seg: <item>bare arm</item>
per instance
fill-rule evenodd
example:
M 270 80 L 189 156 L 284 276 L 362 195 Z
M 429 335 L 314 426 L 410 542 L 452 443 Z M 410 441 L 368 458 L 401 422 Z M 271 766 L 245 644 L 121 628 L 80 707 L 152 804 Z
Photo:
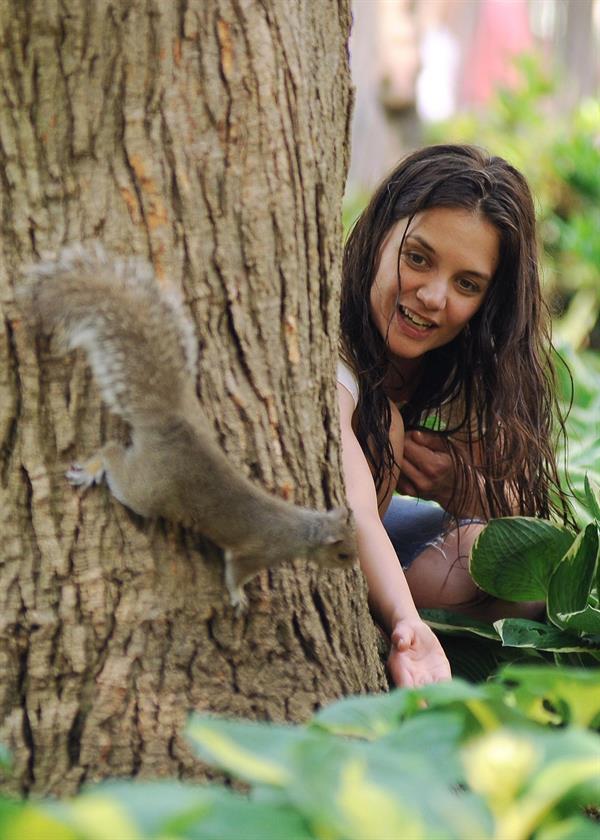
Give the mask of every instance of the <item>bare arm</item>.
M 381 521 L 374 481 L 365 456 L 352 428 L 351 421 L 354 408 L 352 397 L 344 387 L 338 384 L 340 407 L 343 464 L 348 500 L 357 524 L 357 534 L 360 562 L 368 583 L 370 606 L 376 618 L 390 635 L 395 618 L 417 617 L 417 612 L 405 577 L 394 549 Z
M 448 450 L 448 445 L 444 436 L 434 432 L 412 430 L 405 433 L 405 439 L 402 475 L 397 483 L 397 490 L 402 494 L 435 501 L 450 513 L 458 517 L 468 518 L 472 517 L 485 520 L 490 518 L 483 485 L 484 478 L 480 473 L 477 478 L 481 487 L 481 494 L 474 486 L 468 496 L 457 497 L 455 485 L 455 467 Z M 454 441 L 462 450 L 463 459 L 477 467 L 481 462 L 480 452 L 477 443 L 470 454 L 467 445 Z M 520 511 L 517 495 L 509 484 L 507 490 L 513 514 L 517 515 Z
M 436 637 L 419 617 L 404 574 L 395 551 L 384 528 L 379 514 L 375 484 L 365 456 L 352 428 L 353 401 L 349 392 L 338 383 L 344 472 L 349 504 L 355 517 L 360 562 L 368 584 L 370 606 L 374 615 L 392 639 L 392 649 L 388 663 L 395 683 L 403 685 L 418 685 L 450 677 L 450 670 L 446 657 Z

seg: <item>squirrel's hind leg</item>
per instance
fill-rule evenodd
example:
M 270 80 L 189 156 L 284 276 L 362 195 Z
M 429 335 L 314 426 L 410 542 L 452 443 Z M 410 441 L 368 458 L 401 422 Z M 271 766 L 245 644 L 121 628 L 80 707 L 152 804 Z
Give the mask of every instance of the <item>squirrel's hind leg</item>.
M 225 576 L 225 584 L 228 591 L 231 603 L 237 614 L 244 613 L 248 605 L 248 600 L 243 588 L 244 584 L 253 575 L 244 575 L 242 571 L 242 565 L 239 558 L 229 549 L 224 549 Z

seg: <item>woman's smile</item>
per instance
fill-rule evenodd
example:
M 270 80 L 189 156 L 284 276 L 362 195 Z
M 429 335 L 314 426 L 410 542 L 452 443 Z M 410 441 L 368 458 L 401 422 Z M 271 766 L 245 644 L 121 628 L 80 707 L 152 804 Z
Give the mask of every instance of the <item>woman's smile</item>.
M 417 333 L 425 333 L 437 326 L 433 321 L 423 316 L 418 314 L 409 308 L 398 303 L 398 312 L 401 322 L 406 322 L 409 327 L 416 327 Z

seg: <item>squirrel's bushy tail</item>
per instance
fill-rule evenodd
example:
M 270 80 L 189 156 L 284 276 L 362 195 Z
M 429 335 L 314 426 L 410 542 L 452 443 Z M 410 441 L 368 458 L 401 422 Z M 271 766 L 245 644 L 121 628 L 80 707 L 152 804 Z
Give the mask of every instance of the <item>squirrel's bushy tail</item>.
M 149 264 L 142 260 L 116 257 L 107 253 L 100 244 L 78 245 L 65 248 L 57 255 L 40 261 L 26 271 L 27 280 L 20 295 L 21 306 L 45 333 L 53 333 L 67 349 L 84 348 L 104 400 L 111 409 L 129 422 L 146 414 L 157 419 L 180 408 L 191 386 L 195 388 L 197 343 L 193 324 L 185 312 L 183 303 L 174 292 L 163 290 L 157 282 Z

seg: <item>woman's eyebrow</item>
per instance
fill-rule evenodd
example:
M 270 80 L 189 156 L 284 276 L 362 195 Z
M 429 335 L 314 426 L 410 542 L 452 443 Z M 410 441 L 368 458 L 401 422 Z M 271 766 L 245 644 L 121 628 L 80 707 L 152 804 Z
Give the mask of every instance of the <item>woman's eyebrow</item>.
M 415 233 L 410 233 L 405 236 L 405 241 L 411 240 L 415 240 L 426 250 L 432 254 L 436 253 L 434 248 L 421 236 Z
M 421 235 L 414 233 L 408 233 L 404 241 L 415 240 L 428 252 L 433 255 L 437 254 L 435 250 Z M 468 269 L 463 273 L 475 276 L 483 281 L 490 282 L 492 277 L 487 273 L 483 273 L 473 269 Z

